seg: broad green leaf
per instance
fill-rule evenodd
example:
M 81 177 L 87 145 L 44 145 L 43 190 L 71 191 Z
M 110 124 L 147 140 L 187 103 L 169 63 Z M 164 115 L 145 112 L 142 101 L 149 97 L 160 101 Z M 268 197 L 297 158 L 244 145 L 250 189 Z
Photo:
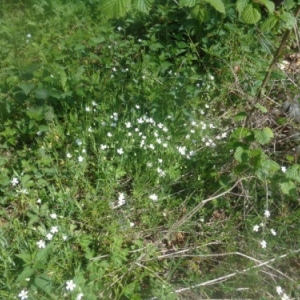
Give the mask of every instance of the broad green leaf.
M 293 182 L 289 180 L 289 181 L 281 183 L 280 182 L 280 187 L 282 192 L 287 195 L 289 194 L 291 190 L 295 189 L 295 185 L 294 182 Z
M 248 4 L 243 11 L 241 16 L 243 21 L 248 24 L 254 24 L 258 22 L 261 18 L 261 16 L 260 7 L 256 5 Z
M 32 107 L 29 107 L 27 111 L 26 112 L 28 116 L 30 119 L 38 121 L 43 120 L 44 116 L 43 111 L 43 107 L 41 106 L 36 106 Z
M 276 15 L 272 15 L 270 16 L 261 24 L 260 29 L 264 32 L 268 32 L 272 30 L 278 22 L 278 17 Z
M 219 12 L 225 14 L 225 8 L 224 4 L 222 0 L 204 0 L 212 6 Z
M 243 11 L 247 5 L 249 1 L 250 0 L 238 0 L 236 4 L 236 8 L 239 14 L 240 17 Z
M 262 160 L 261 164 L 261 168 L 264 174 L 269 176 L 273 174 L 279 170 L 280 168 L 280 167 L 275 161 L 267 159 L 263 160 Z
M 32 256 L 30 254 L 24 253 L 19 253 L 21 254 L 17 254 L 15 255 L 20 258 L 25 262 L 23 263 L 28 264 L 32 262 Z
M 44 292 L 49 295 L 51 291 L 51 278 L 46 275 L 39 275 L 34 278 L 34 285 L 40 289 Z
M 95 37 L 91 38 L 91 42 L 95 45 L 97 45 L 105 41 L 105 37 L 103 36 L 98 36 L 100 37 Z
M 35 94 L 36 98 L 44 100 L 48 98 L 49 94 L 49 91 L 47 89 L 40 87 L 42 88 L 37 88 L 39 89 L 35 90 Z
M 22 272 L 21 272 L 17 278 L 16 283 L 17 281 L 17 283 L 22 281 L 26 279 L 27 278 L 28 278 L 33 275 L 35 271 L 30 267 L 28 265 L 27 268 L 26 266 Z
M 33 267 L 37 269 L 44 269 L 48 261 L 48 257 L 50 254 L 52 250 L 51 244 L 50 246 L 49 244 L 46 248 L 39 250 L 38 251 L 35 260 L 34 265 Z
M 270 142 L 270 141 L 274 136 L 274 135 L 271 129 L 267 127 L 262 130 L 255 130 L 254 134 L 255 138 L 255 139 L 259 144 L 264 145 Z
M 233 138 L 240 139 L 244 138 L 252 134 L 250 130 L 248 128 L 240 127 L 233 131 L 232 135 L 231 135 Z
M 28 83 L 22 82 L 24 83 L 20 83 L 19 86 L 23 91 L 26 96 L 34 89 L 36 85 L 32 83 Z
M 53 107 L 49 106 L 45 106 L 44 109 L 44 119 L 47 121 L 52 121 L 55 117 L 55 115 Z
M 62 68 L 59 72 L 60 80 L 63 91 L 67 91 L 67 85 L 66 87 L 67 80 L 67 76 L 64 70 Z
M 296 182 L 300 183 L 300 165 L 296 164 L 295 163 L 292 167 L 288 168 L 288 169 L 285 174 L 286 174 L 286 177 L 293 180 L 298 181 Z
M 281 20 L 283 20 L 285 23 L 285 27 L 289 29 L 293 29 L 294 25 L 295 27 L 296 21 L 296 20 L 291 13 L 287 12 L 284 13 L 279 16 Z
M 205 22 L 208 18 L 208 12 L 206 8 L 199 4 L 192 8 L 191 13 L 192 18 L 196 19 L 197 20 L 201 23 Z
M 131 0 L 103 0 L 100 5 L 101 5 L 102 12 L 105 17 L 108 18 L 118 18 L 124 16 L 129 11 L 131 4 Z
M 248 151 L 243 149 L 242 147 L 237 147 L 234 154 L 234 158 L 239 162 L 241 163 L 244 162 L 248 161 L 249 156 L 248 155 Z
M 139 11 L 144 13 L 148 14 L 152 6 L 153 2 L 153 0 L 134 0 L 133 3 L 133 7 Z
M 183 6 L 194 7 L 198 2 L 199 4 L 199 0 L 180 0 L 180 2 L 179 2 L 181 6 Z
M 272 1 L 266 0 L 258 0 L 257 2 L 262 5 L 266 7 L 269 13 L 269 14 L 273 14 L 275 9 L 275 5 Z

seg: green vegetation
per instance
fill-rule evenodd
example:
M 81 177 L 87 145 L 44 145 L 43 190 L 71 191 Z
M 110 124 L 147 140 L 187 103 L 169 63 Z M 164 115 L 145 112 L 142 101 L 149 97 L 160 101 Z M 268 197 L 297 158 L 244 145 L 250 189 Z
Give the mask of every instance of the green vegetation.
M 14 0 L 2 5 L 0 13 L 0 215 L 0 299 L 131 299 L 300 299 L 299 262 L 300 221 L 299 198 L 300 167 L 294 149 L 297 145 L 284 135 L 285 129 L 297 128 L 297 124 L 278 110 L 282 102 L 297 94 L 299 78 L 296 72 L 271 63 L 282 40 L 283 47 L 277 58 L 280 63 L 297 47 L 297 2 L 288 0 L 279 5 L 267 0 L 256 1 L 186 0 L 182 1 L 76 0 Z

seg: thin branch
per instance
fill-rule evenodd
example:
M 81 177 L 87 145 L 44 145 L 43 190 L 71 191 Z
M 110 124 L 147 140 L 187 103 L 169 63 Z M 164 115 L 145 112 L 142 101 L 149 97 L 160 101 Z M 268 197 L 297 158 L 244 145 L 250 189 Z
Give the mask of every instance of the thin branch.
M 211 280 L 195 285 L 191 286 L 187 288 L 184 288 L 180 289 L 174 291 L 177 293 L 181 293 L 185 291 L 187 291 L 191 289 L 196 288 L 203 286 L 207 286 L 219 283 L 227 280 L 237 275 L 245 273 L 251 270 L 256 269 L 269 264 L 279 259 L 285 258 L 286 257 L 291 254 L 294 254 L 300 252 L 300 249 L 297 250 L 290 253 L 286 254 L 280 256 L 261 263 L 255 266 L 244 269 L 240 271 L 235 272 L 224 276 L 219 277 L 215 279 Z
M 290 29 L 287 29 L 284 34 L 280 45 L 275 54 L 271 63 L 268 71 L 266 74 L 262 84 L 258 92 L 258 95 L 257 100 L 259 100 L 261 98 L 264 91 L 269 80 L 271 74 L 282 52 L 282 51 L 286 45 L 287 41 L 291 31 Z M 298 6 L 295 16 L 296 20 L 297 19 L 300 13 L 300 6 Z
M 198 212 L 200 208 L 201 208 L 207 203 L 211 201 L 221 197 L 229 193 L 242 181 L 246 179 L 248 180 L 253 177 L 248 177 L 246 178 L 242 178 L 237 181 L 232 187 L 222 193 L 218 194 L 215 196 L 213 196 L 202 201 L 197 205 L 190 211 L 178 221 L 176 222 L 162 239 L 167 238 L 168 238 L 169 234 L 183 224 L 193 217 L 194 214 Z

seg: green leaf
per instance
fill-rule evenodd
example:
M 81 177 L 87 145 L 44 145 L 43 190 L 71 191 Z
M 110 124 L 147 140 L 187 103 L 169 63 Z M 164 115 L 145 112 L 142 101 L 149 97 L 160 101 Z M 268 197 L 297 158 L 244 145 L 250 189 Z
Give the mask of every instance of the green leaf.
M 246 119 L 247 115 L 247 113 L 245 112 L 240 112 L 234 116 L 235 121 L 240 121 Z
M 281 20 L 283 20 L 285 23 L 285 27 L 288 29 L 293 29 L 293 28 L 296 24 L 296 20 L 291 13 L 287 12 L 284 13 L 279 16 Z
M 275 9 L 275 5 L 272 1 L 266 0 L 258 0 L 257 2 L 262 5 L 266 7 L 269 13 L 269 14 L 273 14 Z
M 242 147 L 237 147 L 234 154 L 234 158 L 239 162 L 241 163 L 244 162 L 248 161 L 249 156 L 248 155 L 248 151 L 243 149 Z
M 208 3 L 212 6 L 219 12 L 225 14 L 225 7 L 223 1 L 219 0 L 206 0 L 204 1 Z
M 55 115 L 53 107 L 49 106 L 45 106 L 44 109 L 44 119 L 47 121 L 53 121 L 53 120 L 55 117 Z
M 288 181 L 281 183 L 280 182 L 280 187 L 282 192 L 287 195 L 291 193 L 290 192 L 294 189 L 295 189 L 295 185 L 294 182 L 293 182 L 289 180 L 290 181 Z
M 254 135 L 255 135 L 255 139 L 259 144 L 264 145 L 270 142 L 270 141 L 274 136 L 274 135 L 271 129 L 267 127 L 262 130 L 255 130 Z
M 130 10 L 131 0 L 103 0 L 101 3 L 101 7 L 103 14 L 106 18 L 118 18 L 126 15 L 126 13 Z
M 208 20 L 208 10 L 204 7 L 202 5 L 198 4 L 192 8 L 191 13 L 192 18 L 196 19 L 197 20 L 201 23 L 206 22 L 204 21 Z
M 24 262 L 26 264 L 30 264 L 32 261 L 32 256 L 30 254 L 24 253 L 19 253 L 21 254 L 16 254 L 17 257 L 21 258 Z
M 267 159 L 263 159 L 261 163 L 261 169 L 264 175 L 270 176 L 272 175 L 280 169 L 280 167 L 275 161 Z
M 17 281 L 17 283 L 22 281 L 32 276 L 34 273 L 35 272 L 33 268 L 32 270 L 32 268 L 28 266 L 29 267 L 25 267 L 23 271 L 21 272 L 17 278 L 16 283 Z
M 144 14 L 148 14 L 152 6 L 153 2 L 153 0 L 133 0 L 133 4 L 134 8 L 141 12 L 146 13 Z
M 254 24 L 258 22 L 261 18 L 261 16 L 260 7 L 256 5 L 248 4 L 243 11 L 241 16 L 243 21 L 248 24 Z
M 236 8 L 239 14 L 240 17 L 243 11 L 247 5 L 249 1 L 247 0 L 238 0 L 236 4 Z
M 44 274 L 45 275 L 36 276 L 34 279 L 34 285 L 40 289 L 44 292 L 49 295 L 51 291 L 51 278 Z
M 65 91 L 66 93 L 67 89 L 67 84 L 66 86 L 67 80 L 67 75 L 63 69 L 59 70 L 60 81 L 63 91 Z
M 39 121 L 43 120 L 44 116 L 43 111 L 43 107 L 41 106 L 36 106 L 32 107 L 29 107 L 27 111 L 26 112 L 29 118 L 33 120 Z
M 28 83 L 22 82 L 24 83 L 20 83 L 19 86 L 23 91 L 26 96 L 34 89 L 36 85 L 32 83 Z
M 200 1 L 196 0 L 180 0 L 180 2 L 179 2 L 181 6 L 193 7 Z
M 37 269 L 44 269 L 47 264 L 48 260 L 48 256 L 49 256 L 52 250 L 52 249 L 51 245 L 48 245 L 47 247 L 41 250 L 38 250 L 35 260 L 34 264 L 34 268 Z
M 39 89 L 35 90 L 35 94 L 36 98 L 44 100 L 48 98 L 49 94 L 49 91 L 47 89 L 43 88 L 37 88 Z
M 266 108 L 260 104 L 258 102 L 257 104 L 256 102 L 255 107 L 261 111 L 261 112 L 266 113 L 268 112 L 267 108 Z
M 278 22 L 278 17 L 276 15 L 272 15 L 270 16 L 261 24 L 260 29 L 264 32 L 268 32 L 272 30 Z
M 292 167 L 288 168 L 288 169 L 285 174 L 286 174 L 286 177 L 293 180 L 298 181 L 296 182 L 300 183 L 300 166 L 298 164 L 294 164 Z
M 232 135 L 231 135 L 233 138 L 240 139 L 250 136 L 252 134 L 251 130 L 247 129 L 249 128 L 240 127 L 238 128 L 237 129 L 233 131 Z

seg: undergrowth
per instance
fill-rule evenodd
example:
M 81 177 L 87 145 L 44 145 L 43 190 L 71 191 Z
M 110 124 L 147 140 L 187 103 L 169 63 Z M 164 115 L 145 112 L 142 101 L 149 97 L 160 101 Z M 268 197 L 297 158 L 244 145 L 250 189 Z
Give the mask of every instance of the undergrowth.
M 239 23 L 233 11 L 219 24 L 215 18 L 202 26 L 185 16 L 185 10 L 178 11 L 175 4 L 167 6 L 161 5 L 149 16 L 138 14 L 109 22 L 105 21 L 94 1 L 52 1 L 13 2 L 4 6 L 5 12 L 1 15 L 0 132 L 0 244 L 0 295 L 2 299 L 218 299 L 226 298 L 283 299 L 299 298 L 299 202 L 298 198 L 299 166 L 291 155 L 270 150 L 276 134 L 275 129 L 261 126 L 247 127 L 245 121 L 253 108 L 245 94 L 253 98 L 261 85 L 279 37 L 263 33 L 257 28 Z M 265 118 L 272 105 L 256 105 L 254 114 Z M 272 79 L 277 88 L 287 82 L 279 70 Z

